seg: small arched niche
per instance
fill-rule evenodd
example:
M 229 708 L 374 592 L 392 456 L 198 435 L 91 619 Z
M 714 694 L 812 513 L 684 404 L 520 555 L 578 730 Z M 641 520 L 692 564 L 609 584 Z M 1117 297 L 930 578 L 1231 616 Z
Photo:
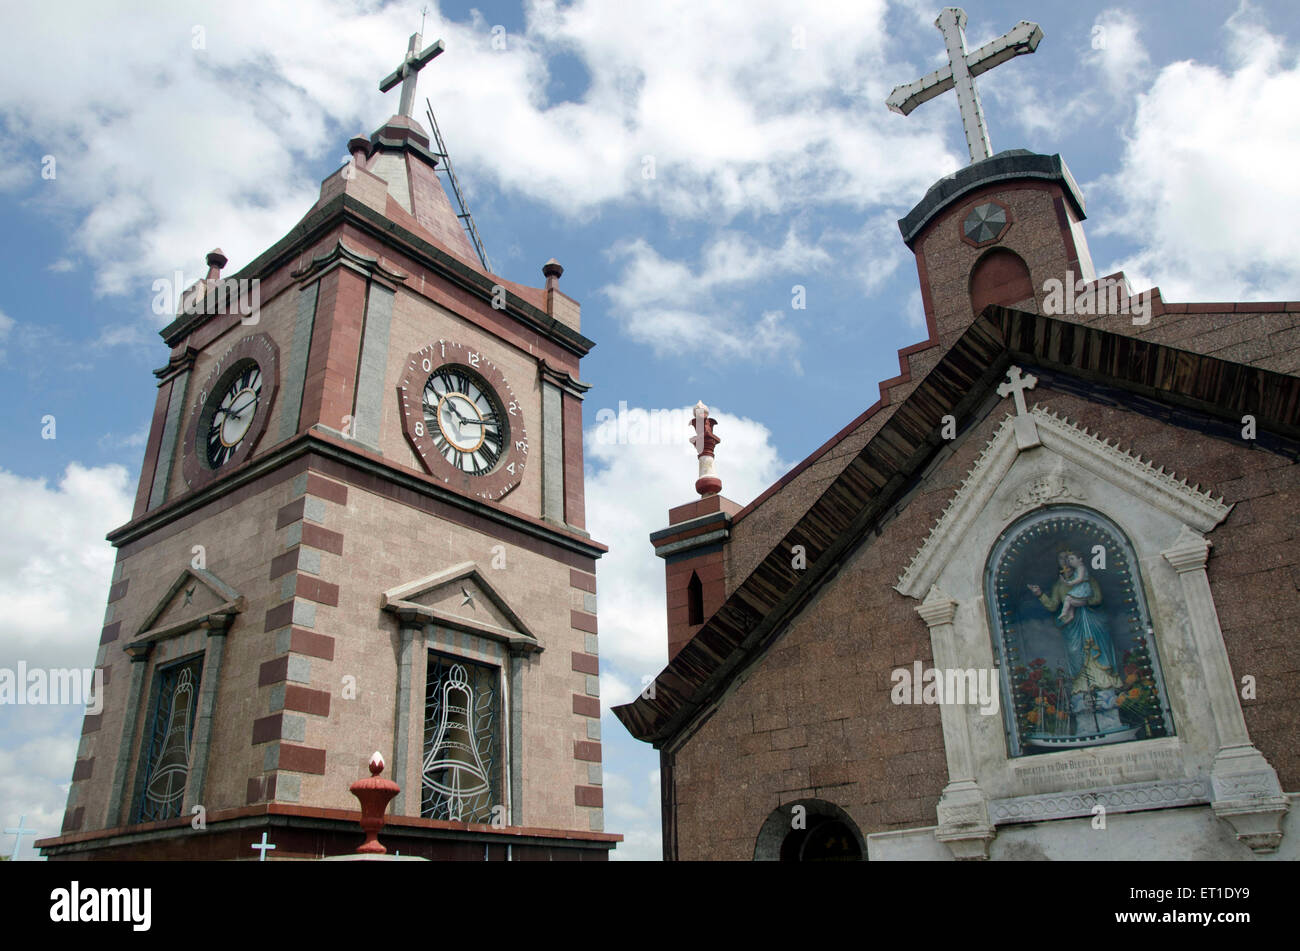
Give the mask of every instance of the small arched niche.
M 971 270 L 969 289 L 973 311 L 978 314 L 990 305 L 1007 306 L 1036 297 L 1029 270 L 1023 259 L 1013 251 L 1001 247 L 991 249 L 979 259 Z
M 861 861 L 867 858 L 866 843 L 856 823 L 844 810 L 832 803 L 816 799 L 806 799 L 784 804 L 772 812 L 764 822 L 757 837 L 754 855 L 754 861 L 810 862 Z

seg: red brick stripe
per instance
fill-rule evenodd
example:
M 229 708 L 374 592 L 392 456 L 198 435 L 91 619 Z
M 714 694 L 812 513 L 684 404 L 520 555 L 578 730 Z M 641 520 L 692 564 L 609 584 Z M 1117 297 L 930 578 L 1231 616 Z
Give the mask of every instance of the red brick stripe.
M 326 479 L 315 472 L 309 471 L 307 475 L 306 493 L 312 496 L 319 497 L 338 504 L 346 504 L 347 498 L 347 487 L 343 484 Z
M 323 550 L 338 555 L 342 554 L 344 536 L 340 533 L 331 531 L 313 523 L 303 522 L 301 545 Z
M 84 717 L 82 735 L 96 732 L 101 728 L 103 714 L 88 715 Z
M 333 661 L 334 655 L 334 638 L 299 628 L 291 628 L 289 651 Z
M 260 664 L 258 686 L 266 686 L 285 681 L 287 676 L 288 655 L 285 655 Z
M 112 585 L 106 602 L 112 604 L 126 595 L 129 583 L 129 579 L 124 579 Z
M 596 616 L 575 610 L 571 610 L 571 626 L 576 629 L 590 633 L 597 633 L 597 623 Z
M 297 596 L 311 601 L 329 606 L 337 606 L 339 602 L 339 586 L 307 575 L 299 574 L 297 578 L 295 592 Z
M 602 787 L 578 785 L 575 788 L 575 804 L 579 806 L 599 807 L 603 807 L 603 792 Z
M 279 529 L 302 520 L 305 507 L 305 497 L 300 497 L 277 510 L 276 528 Z
M 101 645 L 115 641 L 120 634 L 121 622 L 119 621 L 103 627 L 101 634 Z
M 295 569 L 298 564 L 300 549 L 295 547 L 273 558 L 270 567 L 269 580 L 274 580 Z
M 321 775 L 325 774 L 326 750 L 281 743 L 279 754 L 279 769 L 284 770 Z
M 581 673 L 594 675 L 599 673 L 599 664 L 597 656 L 574 651 L 576 652 L 571 652 L 571 659 L 572 669 Z
M 300 712 L 322 716 L 328 716 L 330 708 L 330 692 L 322 690 L 317 690 L 298 685 L 287 685 L 285 689 L 284 710 Z
M 598 698 L 586 696 L 578 694 L 572 694 L 573 713 L 589 717 L 600 717 L 600 704 Z
M 282 733 L 283 713 L 277 713 L 270 716 L 257 719 L 253 722 L 252 745 L 258 745 L 280 737 Z
M 286 626 L 292 621 L 294 600 L 289 600 L 268 610 L 265 616 L 264 628 L 266 632 L 274 631 Z
M 591 593 L 596 593 L 596 575 L 570 568 L 570 586 Z
M 578 760 L 592 762 L 601 762 L 601 744 L 597 742 L 578 740 L 574 742 L 574 758 Z
M 92 776 L 95 759 L 93 756 L 89 758 L 77 760 L 75 764 L 72 776 L 72 782 L 88 779 Z

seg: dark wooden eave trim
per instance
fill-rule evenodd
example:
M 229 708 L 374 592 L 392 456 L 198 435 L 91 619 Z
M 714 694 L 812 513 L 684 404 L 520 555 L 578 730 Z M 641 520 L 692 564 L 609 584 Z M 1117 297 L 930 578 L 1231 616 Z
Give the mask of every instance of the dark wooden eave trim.
M 1172 405 L 1227 423 L 1254 414 L 1259 432 L 1275 434 L 1268 446 L 1300 457 L 1300 378 L 1039 315 L 992 306 L 982 313 L 792 528 L 655 679 L 653 690 L 612 710 L 632 735 L 662 749 L 709 712 L 737 674 L 760 657 L 797 613 L 838 570 L 846 557 L 916 482 L 943 445 L 941 418 L 952 413 L 963 431 L 975 422 L 975 413 L 1014 361 L 1105 384 L 1165 405 Z M 793 569 L 793 546 L 804 546 L 807 569 Z
M 349 195 L 340 194 L 306 216 L 282 239 L 227 280 L 262 278 L 283 267 L 328 231 L 341 223 L 350 224 L 371 236 L 396 247 L 441 277 L 491 304 L 498 282 L 395 222 Z M 506 289 L 504 312 L 531 330 L 580 357 L 585 355 L 596 345 L 590 339 Z M 173 347 L 213 315 L 207 314 L 182 314 L 161 330 L 160 334 L 169 347 Z

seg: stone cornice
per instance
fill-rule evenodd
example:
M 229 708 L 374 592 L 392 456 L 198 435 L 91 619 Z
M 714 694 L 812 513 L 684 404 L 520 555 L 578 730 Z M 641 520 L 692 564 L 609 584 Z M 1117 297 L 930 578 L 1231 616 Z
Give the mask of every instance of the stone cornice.
M 499 286 L 494 277 L 480 271 L 344 193 L 309 212 L 286 236 L 228 280 L 263 278 L 288 265 L 308 247 L 331 229 L 346 223 L 388 244 L 395 246 L 440 277 L 478 297 L 490 306 Z M 585 356 L 595 344 L 583 335 L 507 290 L 505 296 L 506 309 L 501 311 L 538 334 L 579 356 Z M 159 332 L 169 346 L 173 346 L 212 316 L 207 314 L 181 315 Z
M 427 477 L 406 471 L 337 443 L 316 432 L 305 432 L 249 461 L 240 470 L 151 511 L 109 533 L 106 539 L 117 548 L 144 537 L 181 517 L 203 508 L 241 486 L 267 475 L 303 456 L 314 455 L 333 460 L 384 480 L 521 533 L 589 558 L 599 558 L 607 551 L 607 547 L 577 534 L 559 530 L 483 501 L 460 495 L 433 482 Z
M 338 267 L 347 267 L 369 278 L 374 279 L 391 288 L 406 280 L 408 276 L 386 266 L 376 257 L 367 255 L 350 247 L 340 238 L 333 249 L 313 257 L 311 261 L 298 270 L 291 272 L 290 276 L 298 281 L 300 286 L 319 279 L 330 271 Z

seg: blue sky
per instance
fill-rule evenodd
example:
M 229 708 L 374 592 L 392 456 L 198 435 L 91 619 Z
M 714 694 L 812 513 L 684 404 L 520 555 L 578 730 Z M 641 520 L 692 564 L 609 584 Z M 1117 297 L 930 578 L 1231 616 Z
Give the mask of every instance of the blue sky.
M 883 106 L 889 90 L 939 66 L 943 48 L 931 1 L 691 3 L 430 3 L 425 42 L 442 37 L 448 50 L 422 73 L 419 94 L 431 100 L 496 272 L 534 286 L 548 257 L 565 265 L 561 288 L 583 303 L 583 332 L 598 343 L 582 370 L 593 387 L 586 403 L 589 529 L 614 549 L 599 565 L 603 697 L 621 703 L 665 661 L 662 569 L 645 536 L 666 523 L 666 509 L 693 497 L 694 463 L 683 439 L 628 445 L 595 426 L 601 409 L 681 409 L 701 399 L 718 410 L 723 494 L 744 503 L 878 399 L 878 381 L 898 373 L 896 351 L 924 337 L 915 267 L 895 224 L 933 182 L 967 162 L 955 100 L 946 94 L 902 118 Z M 221 245 L 236 270 L 284 234 L 316 199 L 319 182 L 343 161 L 349 136 L 373 130 L 396 108 L 397 94 L 376 91 L 419 24 L 419 4 L 317 3 L 284 10 L 253 2 L 159 4 L 31 4 L 8 15 L 9 50 L 0 87 L 0 228 L 9 236 L 0 274 L 0 484 L 7 514 L 0 527 L 0 665 L 88 666 L 93 658 L 113 554 L 102 535 L 127 517 L 155 396 L 152 369 L 165 362 L 151 283 L 178 270 L 198 278 L 206 251 Z M 1137 290 L 1159 285 L 1167 300 L 1296 299 L 1300 282 L 1300 211 L 1297 16 L 1290 2 L 1031 3 L 967 2 L 971 48 L 1030 18 L 1046 33 L 1036 54 L 1017 58 L 978 79 L 993 146 L 1063 154 L 1088 199 L 1087 235 L 1100 274 L 1124 268 Z M 57 833 L 81 719 L 76 710 L 0 707 L 0 821 Z M 658 857 L 657 756 L 605 715 L 606 828 L 627 834 L 624 857 Z M 806 288 L 806 309 L 791 308 L 794 285 Z M 41 438 L 45 416 L 54 415 L 56 439 Z

